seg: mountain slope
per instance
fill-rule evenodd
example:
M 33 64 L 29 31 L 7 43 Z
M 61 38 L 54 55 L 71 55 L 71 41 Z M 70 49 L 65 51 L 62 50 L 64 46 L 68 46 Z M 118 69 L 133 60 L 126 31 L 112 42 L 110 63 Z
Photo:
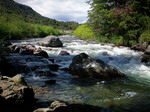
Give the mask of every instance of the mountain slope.
M 17 3 L 12 0 L 0 0 L 0 15 L 7 14 L 14 14 L 19 15 L 23 17 L 24 21 L 32 23 L 47 25 L 50 25 L 54 27 L 55 28 L 67 30 L 73 30 L 77 28 L 78 24 L 79 23 L 73 22 L 61 22 L 54 19 L 50 19 L 42 16 L 33 10 L 31 7 Z

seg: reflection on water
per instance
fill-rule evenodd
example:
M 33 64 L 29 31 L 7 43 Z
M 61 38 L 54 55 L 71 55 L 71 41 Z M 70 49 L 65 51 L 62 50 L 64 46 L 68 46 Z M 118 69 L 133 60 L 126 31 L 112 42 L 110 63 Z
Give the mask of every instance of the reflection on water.
M 140 60 L 142 53 L 133 51 L 126 47 L 114 47 L 113 45 L 105 44 L 105 45 L 92 42 L 88 42 L 83 40 L 78 39 L 72 36 L 61 36 L 60 39 L 64 42 L 64 47 L 60 48 L 52 48 L 52 50 L 49 50 L 45 47 L 40 46 L 36 45 L 36 47 L 41 47 L 42 49 L 47 51 L 50 57 L 55 59 L 55 63 L 59 64 L 62 68 L 65 67 L 69 67 L 70 64 L 73 57 L 78 54 L 84 52 L 96 59 L 100 59 L 111 65 L 115 67 L 126 74 L 127 78 L 125 79 L 103 80 L 96 79 L 92 78 L 86 79 L 81 79 L 71 76 L 67 71 L 63 71 L 59 70 L 56 77 L 41 77 L 34 75 L 34 70 L 30 75 L 26 77 L 27 81 L 32 85 L 44 85 L 43 82 L 48 79 L 55 79 L 57 83 L 54 85 L 45 85 L 53 91 L 51 94 L 44 94 L 40 96 L 40 98 L 54 100 L 61 100 L 80 103 L 84 103 L 101 106 L 106 107 L 112 107 L 116 110 L 125 112 L 131 110 L 138 111 L 140 112 L 143 107 L 145 111 L 149 110 L 150 100 L 150 69 L 149 65 L 146 65 L 140 62 Z M 34 42 L 34 44 L 38 43 L 42 39 L 29 39 L 31 40 L 16 41 L 13 43 L 18 43 L 25 44 Z M 61 50 L 67 50 L 71 55 L 69 56 L 58 56 Z M 28 65 L 33 66 L 41 62 L 26 62 Z

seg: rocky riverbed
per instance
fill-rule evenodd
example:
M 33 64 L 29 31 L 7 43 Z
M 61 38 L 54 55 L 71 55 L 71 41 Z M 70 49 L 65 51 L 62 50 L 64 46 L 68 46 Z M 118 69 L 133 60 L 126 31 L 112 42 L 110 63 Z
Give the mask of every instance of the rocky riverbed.
M 142 64 L 141 59 L 144 60 L 141 55 L 149 55 L 147 49 L 145 53 L 134 51 L 129 49 L 131 48 L 123 47 L 115 47 L 114 45 L 106 44 L 100 44 L 93 42 L 88 42 L 77 38 L 72 36 L 62 36 L 58 37 L 50 36 L 43 39 L 39 38 L 35 39 L 12 41 L 12 44 L 7 47 L 8 52 L 10 52 L 8 56 L 6 56 L 7 63 L 4 69 L 4 63 L 1 63 L 1 69 L 2 73 L 10 77 L 14 77 L 17 73 L 24 78 L 27 87 L 32 88 L 34 95 L 28 95 L 32 97 L 33 105 L 34 109 L 29 109 L 36 112 L 46 111 L 63 112 L 71 112 L 80 111 L 84 112 L 109 111 L 135 111 L 139 112 L 143 111 L 149 111 L 150 88 L 150 69 L 148 60 Z M 7 82 L 7 84 L 16 85 L 16 83 L 13 79 L 9 78 L 0 78 L 5 80 L 1 83 Z M 1 97 L 5 99 L 4 94 L 2 88 Z M 55 107 L 51 105 L 56 104 Z M 20 84 L 24 87 L 24 85 Z M 13 89 L 10 90 L 14 91 Z M 6 52 L 6 46 L 5 49 Z

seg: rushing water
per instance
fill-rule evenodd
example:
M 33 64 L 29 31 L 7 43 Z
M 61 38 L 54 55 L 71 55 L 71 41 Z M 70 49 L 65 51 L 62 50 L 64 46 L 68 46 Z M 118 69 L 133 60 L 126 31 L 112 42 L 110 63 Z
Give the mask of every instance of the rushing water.
M 68 68 L 74 56 L 80 53 L 86 53 L 92 57 L 96 59 L 100 59 L 111 65 L 115 67 L 119 70 L 126 74 L 127 78 L 125 79 L 103 80 L 91 78 L 85 79 L 81 79 L 71 76 L 68 71 L 59 70 L 58 72 L 54 72 L 58 75 L 55 77 L 42 77 L 35 75 L 34 71 L 30 72 L 26 77 L 27 81 L 32 85 L 43 85 L 45 80 L 50 79 L 56 79 L 56 85 L 45 85 L 52 90 L 52 94 L 46 93 L 40 96 L 40 98 L 54 100 L 62 100 L 72 102 L 83 103 L 106 107 L 111 107 L 117 111 L 139 111 L 137 112 L 148 111 L 150 108 L 150 65 L 148 64 L 141 63 L 140 60 L 142 53 L 133 51 L 126 47 L 116 47 L 112 45 L 108 44 L 98 44 L 93 42 L 89 42 L 76 38 L 72 36 L 61 36 L 60 39 L 64 42 L 64 47 L 60 48 L 50 48 L 52 49 L 36 45 L 37 49 L 39 47 L 48 52 L 50 58 L 54 58 L 55 62 L 63 68 Z M 31 39 L 29 40 L 16 41 L 13 43 L 26 44 L 30 44 L 28 43 L 35 44 L 42 40 L 40 39 Z M 38 62 L 23 62 L 31 66 L 42 65 L 44 63 Z M 63 50 L 67 51 L 72 55 L 66 56 L 61 56 L 57 55 Z M 23 59 L 19 55 L 11 55 L 16 58 Z

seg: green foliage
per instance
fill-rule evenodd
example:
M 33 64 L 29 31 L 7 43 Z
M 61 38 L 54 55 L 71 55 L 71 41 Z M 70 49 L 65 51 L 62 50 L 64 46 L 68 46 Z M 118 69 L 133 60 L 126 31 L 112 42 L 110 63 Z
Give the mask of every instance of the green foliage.
M 92 10 L 89 11 L 89 19 L 88 23 L 92 28 L 92 29 L 97 37 L 102 38 L 99 40 L 105 40 L 103 41 L 111 40 L 112 43 L 114 39 L 117 39 L 119 42 L 119 44 L 122 40 L 122 44 L 129 46 L 138 42 L 139 42 L 139 38 L 146 28 L 147 24 L 145 24 L 143 23 L 147 20 L 145 19 L 150 16 L 149 10 L 150 10 L 149 4 L 150 6 L 149 0 L 142 1 L 140 0 L 121 0 L 123 1 L 115 0 L 90 0 L 89 2 L 91 5 Z
M 49 35 L 60 35 L 61 33 L 57 30 L 50 26 L 47 26 L 38 24 L 34 24 L 28 23 L 24 21 L 23 22 L 23 17 L 19 16 L 15 14 L 4 14 L 6 15 L 1 15 L 0 18 L 0 38 L 2 42 L 2 40 L 15 39 L 19 39 L 33 37 L 41 37 Z
M 147 18 L 147 22 L 144 24 L 148 24 L 145 26 L 147 26 L 145 31 L 141 34 L 140 39 L 140 43 L 147 42 L 149 45 L 150 43 L 150 21 L 149 23 L 150 18 Z
M 140 41 L 141 43 L 146 42 L 149 44 L 150 44 L 150 30 L 146 30 L 148 31 L 143 32 L 140 38 Z
M 79 37 L 80 37 L 84 39 L 93 39 L 94 35 L 93 31 L 85 24 L 84 24 L 80 26 L 72 33 L 76 36 Z

